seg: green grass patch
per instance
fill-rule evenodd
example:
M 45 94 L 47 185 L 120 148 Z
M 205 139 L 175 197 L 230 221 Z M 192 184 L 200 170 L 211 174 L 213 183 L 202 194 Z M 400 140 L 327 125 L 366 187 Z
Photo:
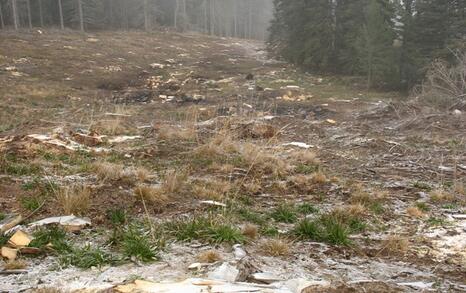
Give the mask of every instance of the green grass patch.
M 377 215 L 383 214 L 385 210 L 383 204 L 379 202 L 374 202 L 369 205 L 369 210 L 370 210 L 375 214 L 379 214 Z
M 110 254 L 104 251 L 99 248 L 93 248 L 89 245 L 87 245 L 82 248 L 73 248 L 70 252 L 60 255 L 59 261 L 62 266 L 66 267 L 70 266 L 74 266 L 78 268 L 87 269 L 94 267 L 101 267 L 105 265 L 115 263 L 117 260 Z
M 194 240 L 205 238 L 206 229 L 211 226 L 211 220 L 205 217 L 195 217 L 195 218 L 184 220 L 177 220 L 165 223 L 164 226 L 164 230 L 172 237 L 179 241 L 186 241 L 188 242 Z
M 238 243 L 244 243 L 245 239 L 240 230 L 230 225 L 226 224 L 217 224 L 219 225 L 214 225 L 208 229 L 207 235 L 210 241 L 217 244 L 226 242 L 231 244 Z
M 2 212 L 0 212 L 0 221 L 4 220 L 6 217 L 6 215 Z
M 266 226 L 261 227 L 260 232 L 261 234 L 265 236 L 274 237 L 279 235 L 279 232 L 277 228 L 273 226 L 268 225 Z
M 110 209 L 108 210 L 107 211 L 107 218 L 113 226 L 121 226 L 126 224 L 127 222 L 127 212 L 121 209 Z
M 304 174 L 308 175 L 316 172 L 319 170 L 319 166 L 317 165 L 302 164 L 298 164 L 295 168 L 295 172 L 299 174 Z
M 317 213 L 319 212 L 319 209 L 313 205 L 309 203 L 301 203 L 303 204 L 299 204 L 296 208 L 296 210 L 300 213 L 305 215 Z
M 25 209 L 31 211 L 33 211 L 39 208 L 41 203 L 39 199 L 37 197 L 33 196 L 31 197 L 22 197 L 20 200 L 21 206 Z
M 429 217 L 427 220 L 427 224 L 430 226 L 444 226 L 448 224 L 448 221 L 442 218 L 433 217 Z
M 363 231 L 366 229 L 366 224 L 359 218 L 349 215 L 343 215 L 340 213 L 329 213 L 323 215 L 316 219 L 312 220 L 308 219 L 304 219 L 295 225 L 292 233 L 300 239 L 306 239 L 315 241 L 324 242 L 336 245 L 350 245 L 349 235 L 355 233 Z
M 430 209 L 428 205 L 424 202 L 416 202 L 415 206 L 420 210 L 424 212 L 428 212 Z
M 60 227 L 56 226 L 52 226 L 47 228 L 42 228 L 33 233 L 34 238 L 28 246 L 43 249 L 47 246 L 51 248 L 56 252 L 61 253 L 69 252 L 73 249 L 69 243 L 68 244 L 66 232 Z
M 297 221 L 297 215 L 296 210 L 294 206 L 289 204 L 282 204 L 278 206 L 271 212 L 270 216 L 275 220 L 275 221 L 285 223 L 293 223 Z
M 125 231 L 123 236 L 122 245 L 123 251 L 126 256 L 130 258 L 135 258 L 143 262 L 149 262 L 157 259 L 157 248 L 149 242 L 149 236 L 141 231 L 133 227 L 131 227 Z
M 243 207 L 241 207 L 235 211 L 239 218 L 245 221 L 247 221 L 255 224 L 262 225 L 266 223 L 266 221 L 265 217 L 261 214 L 247 208 Z
M 431 191 L 432 189 L 432 187 L 428 184 L 424 182 L 416 181 L 418 182 L 413 183 L 413 187 L 419 189 L 427 191 Z

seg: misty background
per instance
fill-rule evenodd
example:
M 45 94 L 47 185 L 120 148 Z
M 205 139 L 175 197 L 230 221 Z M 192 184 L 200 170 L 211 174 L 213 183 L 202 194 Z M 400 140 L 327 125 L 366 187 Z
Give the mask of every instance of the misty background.
M 227 37 L 235 37 L 265 40 L 267 36 L 267 30 L 273 15 L 273 0 L 267 0 L 0 0 L 0 29 L 11 28 L 16 29 L 46 27 L 68 28 L 85 31 L 90 30 L 132 30 L 139 29 L 150 30 L 161 27 L 173 28 L 179 31 L 196 31 L 212 35 Z

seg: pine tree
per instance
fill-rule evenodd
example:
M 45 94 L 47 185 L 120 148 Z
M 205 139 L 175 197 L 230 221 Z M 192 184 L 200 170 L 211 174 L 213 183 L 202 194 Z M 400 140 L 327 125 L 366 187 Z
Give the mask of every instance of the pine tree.
M 358 60 L 357 55 L 358 51 L 357 44 L 358 38 L 364 24 L 364 17 L 361 17 L 361 12 L 364 11 L 365 5 L 367 4 L 367 0 L 338 0 L 336 3 L 335 13 L 336 19 L 336 46 L 339 72 L 347 74 L 355 74 L 360 73 L 360 68 L 358 68 Z
M 398 71 L 396 59 L 396 52 L 394 44 L 396 38 L 393 21 L 394 15 L 393 6 L 389 0 L 370 0 L 364 12 L 365 22 L 362 28 L 358 42 L 358 48 L 359 64 L 362 72 L 366 73 L 368 87 L 385 85 L 392 86 L 396 86 L 398 79 Z
M 431 59 L 436 57 L 445 56 L 445 50 L 447 42 L 450 37 L 449 24 L 451 20 L 449 10 L 449 5 L 452 0 L 416 0 L 416 16 L 414 20 L 414 25 L 415 43 L 424 64 L 428 63 Z
M 299 64 L 308 69 L 323 71 L 327 71 L 331 69 L 333 64 L 334 42 L 333 0 L 291 0 L 285 1 L 275 0 L 275 18 L 271 28 L 271 37 L 269 40 L 269 46 L 274 47 L 276 51 L 287 60 L 295 64 Z

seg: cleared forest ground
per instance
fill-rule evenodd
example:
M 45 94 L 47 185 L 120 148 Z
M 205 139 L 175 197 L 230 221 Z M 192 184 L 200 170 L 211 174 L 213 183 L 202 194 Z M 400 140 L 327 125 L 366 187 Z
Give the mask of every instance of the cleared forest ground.
M 40 33 L 0 33 L 0 223 L 22 215 L 21 229 L 33 238 L 29 250 L 7 243 L 14 230 L 0 237 L 0 245 L 18 251 L 15 261 L 4 260 L 5 269 L 0 276 L 0 291 L 51 290 L 129 290 L 121 284 L 133 284 L 134 280 L 178 281 L 190 278 L 211 279 L 219 274 L 230 282 L 273 283 L 254 292 L 297 292 L 300 285 L 305 292 L 358 292 L 465 291 L 466 243 L 465 195 L 466 161 L 466 115 L 435 111 L 421 102 L 400 97 L 395 93 L 368 92 L 353 79 L 305 74 L 286 64 L 268 59 L 261 43 L 243 40 L 212 38 L 200 35 L 131 32 L 84 34 L 47 31 Z M 29 224 L 45 218 L 73 214 L 91 225 L 44 225 L 34 228 Z

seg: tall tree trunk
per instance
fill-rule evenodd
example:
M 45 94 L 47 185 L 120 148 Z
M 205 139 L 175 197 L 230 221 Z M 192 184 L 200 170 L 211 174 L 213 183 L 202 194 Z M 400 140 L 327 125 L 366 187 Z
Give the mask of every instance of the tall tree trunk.
M 203 0 L 204 16 L 204 33 L 208 34 L 208 17 L 207 4 L 207 0 Z
M 179 0 L 176 0 L 175 4 L 174 17 L 174 26 L 176 30 L 178 27 L 178 20 L 179 4 Z
M 234 5 L 234 9 L 233 14 L 234 12 L 234 37 L 237 37 L 238 33 L 238 5 L 237 1 L 233 1 Z
M 150 29 L 149 9 L 148 1 L 149 0 L 144 0 L 144 26 L 146 31 L 149 31 Z
M 40 25 L 42 28 L 44 25 L 43 15 L 42 4 L 42 0 L 38 0 L 39 9 Z
M 28 0 L 26 1 L 27 7 L 28 21 L 29 29 L 33 30 L 32 29 L 32 20 L 31 9 L 30 0 Z
M 251 39 L 252 39 L 252 29 L 253 31 L 252 22 L 252 0 L 248 0 L 248 38 Z
M 63 13 L 62 0 L 58 0 L 59 11 L 60 25 L 61 29 L 64 30 L 64 22 Z
M 15 30 L 18 30 L 19 26 L 18 22 L 17 5 L 16 0 L 11 0 L 12 8 L 12 13 L 14 26 Z
M 209 29 L 210 35 L 214 35 L 215 31 L 215 21 L 214 17 L 215 13 L 214 8 L 215 3 L 214 1 L 216 0 L 209 0 L 209 13 L 210 25 Z
M 3 29 L 4 29 L 5 26 L 3 16 L 3 12 L 1 2 L 0 3 L 0 28 Z
M 80 24 L 80 29 L 83 33 L 84 31 L 84 18 L 83 13 L 82 0 L 77 0 L 78 4 L 78 9 Z

